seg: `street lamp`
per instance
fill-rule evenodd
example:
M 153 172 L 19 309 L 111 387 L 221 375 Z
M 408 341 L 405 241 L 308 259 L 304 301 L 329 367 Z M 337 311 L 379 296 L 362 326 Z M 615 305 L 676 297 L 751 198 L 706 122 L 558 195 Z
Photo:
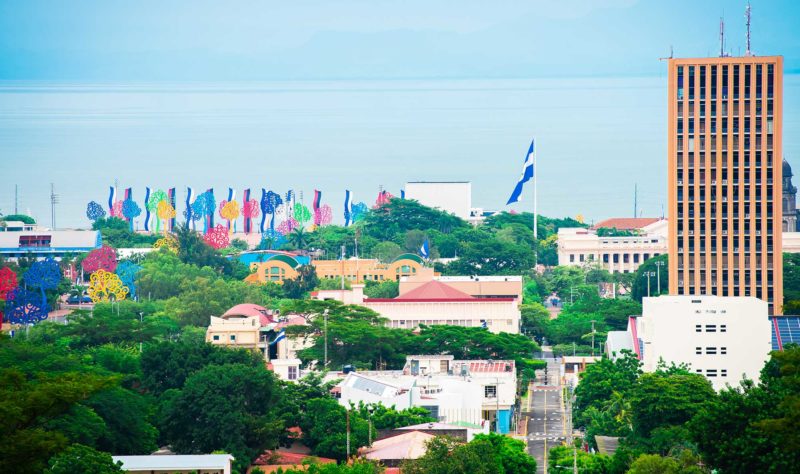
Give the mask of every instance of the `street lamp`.
M 142 340 L 143 336 L 142 334 L 143 316 L 143 312 L 139 312 L 140 320 L 140 324 L 139 328 L 140 332 L 140 353 L 142 353 L 142 345 L 143 347 Z
M 656 272 L 648 271 L 647 271 L 642 274 L 647 278 L 647 296 L 650 297 L 651 278 L 652 276 L 656 276 Z
M 372 446 L 371 445 L 372 439 L 372 427 L 371 416 L 375 410 L 374 405 L 369 405 L 367 409 L 368 417 L 368 445 Z
M 655 263 L 657 270 L 657 290 L 659 296 L 661 294 L 660 283 L 660 268 L 667 263 L 662 260 L 659 261 L 655 262 Z

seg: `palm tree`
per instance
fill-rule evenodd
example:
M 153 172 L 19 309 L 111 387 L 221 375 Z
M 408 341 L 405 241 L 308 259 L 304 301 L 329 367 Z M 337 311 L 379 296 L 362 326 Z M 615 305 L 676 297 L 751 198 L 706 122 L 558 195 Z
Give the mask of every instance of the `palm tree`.
M 298 249 L 304 249 L 305 246 L 307 246 L 309 236 L 305 231 L 302 226 L 301 226 L 294 229 L 287 237 L 289 241 Z

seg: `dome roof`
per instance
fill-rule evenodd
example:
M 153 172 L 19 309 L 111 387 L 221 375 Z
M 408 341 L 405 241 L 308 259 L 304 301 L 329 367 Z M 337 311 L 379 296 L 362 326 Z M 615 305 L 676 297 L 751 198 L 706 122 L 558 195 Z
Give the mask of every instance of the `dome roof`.
M 222 315 L 222 319 L 226 319 L 232 317 L 259 317 L 261 326 L 264 326 L 273 322 L 268 310 L 260 305 L 246 303 L 237 305 L 231 308 Z
M 783 158 L 782 167 L 782 173 L 784 178 L 793 176 L 792 170 L 791 167 L 788 162 L 784 159 Z

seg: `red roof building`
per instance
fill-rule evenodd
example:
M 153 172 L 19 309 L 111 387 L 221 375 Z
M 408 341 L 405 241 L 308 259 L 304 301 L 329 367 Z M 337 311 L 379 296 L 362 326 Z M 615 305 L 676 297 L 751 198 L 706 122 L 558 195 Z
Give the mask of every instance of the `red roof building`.
M 611 228 L 619 230 L 640 230 L 645 227 L 655 223 L 661 220 L 660 218 L 611 218 L 599 222 L 594 225 L 592 229 L 607 228 Z

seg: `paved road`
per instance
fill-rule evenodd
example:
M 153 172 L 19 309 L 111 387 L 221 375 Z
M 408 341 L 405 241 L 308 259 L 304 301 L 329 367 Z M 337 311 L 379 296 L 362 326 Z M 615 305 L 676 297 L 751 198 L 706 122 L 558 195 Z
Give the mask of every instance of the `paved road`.
M 538 467 L 537 472 L 544 473 L 545 469 L 547 450 L 560 443 L 566 438 L 566 429 L 562 399 L 562 391 L 559 385 L 559 364 L 557 360 L 552 358 L 552 354 L 545 353 L 544 357 L 548 357 L 548 376 L 549 380 L 545 381 L 541 370 L 541 375 L 530 387 L 529 406 L 523 411 L 523 415 L 528 417 L 527 431 L 528 453 L 536 458 Z

